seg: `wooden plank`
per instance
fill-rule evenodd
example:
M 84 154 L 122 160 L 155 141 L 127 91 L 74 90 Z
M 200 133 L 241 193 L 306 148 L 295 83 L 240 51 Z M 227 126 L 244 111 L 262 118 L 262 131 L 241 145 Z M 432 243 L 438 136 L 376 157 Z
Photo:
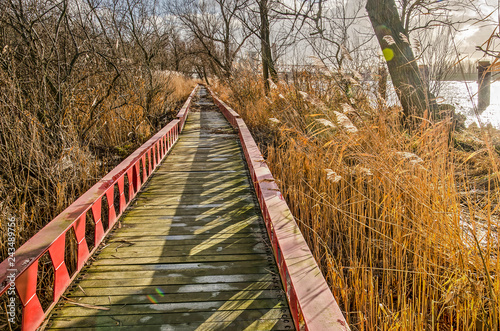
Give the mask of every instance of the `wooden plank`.
M 214 228 L 220 226 L 228 226 L 237 224 L 241 222 L 245 222 L 249 224 L 254 224 L 261 225 L 261 218 L 252 210 L 250 210 L 243 214 L 239 214 L 241 217 L 234 219 L 224 215 L 212 215 L 202 218 L 198 215 L 184 216 L 180 217 L 178 216 L 162 217 L 157 219 L 145 216 L 138 219 L 137 217 L 130 217 L 122 224 L 122 228 L 139 228 L 144 230 L 166 228 L 181 228 L 181 230 L 188 232 L 196 232 L 202 228 Z
M 245 296 L 242 292 L 229 291 L 221 292 L 203 292 L 199 293 L 193 292 L 189 293 L 189 297 L 186 293 L 180 293 L 168 294 L 157 288 L 157 292 L 150 294 L 153 296 L 157 303 L 180 303 L 188 301 L 191 302 L 218 301 L 224 301 L 233 300 L 234 297 Z M 149 303 L 148 295 L 105 295 L 91 296 L 85 295 L 77 296 L 73 294 L 68 297 L 76 302 L 90 305 L 103 306 L 139 304 Z M 284 296 L 278 301 L 276 292 L 272 290 L 252 290 L 248 291 L 244 291 L 248 297 L 252 297 L 256 300 L 274 300 L 276 304 L 284 299 Z
M 233 330 L 290 330 L 290 324 L 278 319 L 272 320 L 235 321 L 225 322 L 196 322 L 177 324 L 173 324 L 147 325 L 147 330 L 158 330 L 162 331 L 165 330 L 188 331 L 205 330 L 217 330 L 223 328 Z M 135 331 L 135 330 L 144 331 L 144 326 L 123 326 L 117 321 L 115 326 L 107 327 L 99 326 L 98 329 L 103 331 L 110 330 L 116 330 L 116 326 L 120 328 L 120 330 Z M 96 330 L 92 327 L 82 327 L 84 328 L 70 326 L 69 328 L 56 328 L 59 330 L 72 330 L 81 331 Z
M 133 244 L 134 247 L 152 247 L 161 246 L 167 249 L 171 249 L 173 247 L 180 247 L 196 245 L 206 242 L 206 239 L 199 238 L 189 239 L 184 240 L 180 241 L 178 240 L 166 241 L 162 238 L 146 237 L 148 238 L 140 240 L 142 238 L 123 240 L 125 239 L 117 237 L 119 238 L 112 238 L 107 241 L 107 249 L 115 251 L 118 246 L 123 247 Z M 218 245 L 233 245 L 235 246 L 239 244 L 250 244 L 263 241 L 262 236 L 259 241 L 258 238 L 251 237 L 247 236 L 239 237 L 228 237 L 223 240 L 219 241 Z
M 224 192 L 220 194 L 210 194 L 203 196 L 192 194 L 180 195 L 168 192 L 168 194 L 159 194 L 159 196 L 149 195 L 143 195 L 136 200 L 135 205 L 136 207 L 149 205 L 153 206 L 158 205 L 166 205 L 175 203 L 192 204 L 210 204 L 215 203 L 230 202 L 235 199 L 249 203 L 254 203 L 254 197 L 249 193 L 247 194 Z
M 233 223 L 229 221 L 216 222 L 212 222 L 205 225 L 198 225 L 190 226 L 186 225 L 182 226 L 172 226 L 169 224 L 163 224 L 147 223 L 142 227 L 138 224 L 131 224 L 123 225 L 119 235 L 132 235 L 136 236 L 141 235 L 147 236 L 164 235 L 192 235 L 190 234 L 201 235 L 203 234 L 210 235 L 221 233 L 227 234 L 232 233 L 251 233 L 263 230 L 262 226 L 253 220 L 244 220 Z
M 244 213 L 233 214 L 234 218 L 227 215 L 207 215 L 203 217 L 205 215 L 172 216 L 162 216 L 152 217 L 147 215 L 132 217 L 128 217 L 125 223 L 122 219 L 122 228 L 137 226 L 144 226 L 144 228 L 148 228 L 152 226 L 164 226 L 162 225 L 173 227 L 216 225 L 220 223 L 224 223 L 229 219 L 235 222 L 242 220 L 252 221 L 261 224 L 261 218 L 252 209 Z
M 206 170 L 213 171 L 211 170 L 219 171 L 223 171 L 223 170 L 235 172 L 236 171 L 243 171 L 247 168 L 241 163 L 237 164 L 236 163 L 214 162 L 209 163 L 211 164 L 205 163 L 176 163 L 172 162 L 170 163 L 165 163 L 165 168 L 169 171 L 182 170 L 183 172 L 188 171 L 208 171 Z
M 255 261 L 237 261 L 204 263 L 185 263 L 147 264 L 125 265 L 96 265 L 89 269 L 84 276 L 83 274 L 81 279 L 90 279 L 94 280 L 109 279 L 119 279 L 158 278 L 164 277 L 168 278 L 174 275 L 179 275 L 192 278 L 209 274 L 222 275 L 245 274 L 254 274 L 270 272 L 276 272 L 260 260 Z M 258 266 L 251 266 L 252 262 L 257 262 Z
M 171 163 L 192 162 L 200 163 L 202 162 L 206 162 L 210 163 L 215 162 L 228 162 L 237 163 L 237 162 L 241 163 L 242 159 L 240 155 L 218 155 L 202 154 L 195 153 L 187 155 L 169 155 L 166 161 Z
M 194 234 L 213 233 L 219 231 L 226 233 L 233 233 L 245 231 L 257 231 L 262 228 L 259 217 L 243 218 L 242 220 L 234 221 L 229 218 L 221 218 L 223 217 L 204 224 L 202 222 L 196 223 L 180 223 L 179 226 L 175 226 L 169 221 L 146 223 L 143 226 L 139 223 L 125 223 L 122 227 L 121 234 L 132 233 L 139 233 L 151 235 L 163 235 L 186 234 Z
M 236 174 L 233 176 L 226 176 L 229 178 L 218 176 L 196 176 L 196 182 L 189 175 L 181 177 L 178 176 L 174 179 L 166 178 L 162 178 L 162 176 L 158 176 L 158 179 L 163 179 L 148 183 L 147 188 L 148 190 L 154 188 L 163 188 L 165 192 L 168 192 L 170 188 L 177 187 L 200 187 L 207 188 L 215 186 L 215 187 L 224 188 L 231 186 L 238 186 L 246 184 L 250 184 L 248 178 Z
M 233 240 L 252 237 L 256 240 L 263 239 L 263 234 L 258 232 L 238 233 L 234 233 L 216 234 L 212 235 L 208 234 L 192 235 L 141 235 L 135 234 L 123 235 L 119 232 L 113 235 L 116 240 L 122 240 L 134 243 L 138 241 L 147 241 L 164 240 L 166 246 L 171 245 L 190 244 L 197 243 L 207 246 L 216 244 L 209 240 L 215 240 L 217 244 L 225 242 L 228 240 L 233 239 Z
M 94 264 L 87 272 L 88 277 L 96 279 L 108 279 L 116 277 L 110 273 L 119 273 L 116 278 L 134 278 L 136 274 L 145 277 L 149 274 L 153 276 L 159 276 L 170 275 L 168 272 L 180 273 L 185 276 L 194 276 L 207 274 L 206 270 L 213 270 L 214 273 L 218 275 L 236 273 L 234 274 L 259 273 L 263 273 L 270 270 L 274 267 L 273 261 L 267 265 L 262 255 L 255 254 L 258 259 L 254 260 L 236 261 L 232 260 L 219 262 L 208 262 L 158 263 L 140 264 L 142 263 L 122 264 Z M 94 274 L 99 273 L 99 275 Z
M 182 151 L 173 150 L 168 157 L 183 157 L 183 156 L 187 157 L 195 155 L 202 157 L 232 157 L 235 155 L 242 155 L 240 146 L 236 146 L 231 148 L 224 151 L 215 150 L 211 148 L 198 148 L 194 147 L 188 148 L 183 148 Z
M 289 319 L 286 309 L 274 308 L 270 309 L 256 309 L 243 311 L 239 311 L 237 315 L 229 315 L 226 311 L 204 312 L 194 312 L 181 314 L 175 313 L 153 314 L 143 315 L 135 314 L 115 316 L 99 316 L 99 320 L 90 320 L 84 317 L 74 317 L 68 318 L 60 317 L 56 317 L 52 326 L 54 328 L 69 328 L 87 326 L 93 327 L 98 326 L 100 331 L 102 327 L 116 328 L 118 326 L 135 326 L 140 325 L 142 331 L 146 326 L 149 331 L 149 325 L 167 325 L 166 330 L 178 330 L 188 321 L 193 324 L 195 330 L 202 324 L 207 327 L 205 330 L 214 330 L 221 329 L 219 322 L 231 322 L 224 327 L 231 330 L 244 330 L 240 327 L 232 328 L 230 326 L 237 326 L 241 322 L 247 322 L 247 327 L 251 325 L 256 321 L 270 321 L 281 320 L 286 326 L 290 326 L 290 321 L 284 323 L 283 316 Z M 269 330 L 266 328 L 256 328 L 252 330 Z M 290 328 L 285 329 L 290 331 Z M 210 320 L 210 322 L 205 321 Z
M 184 263 L 216 262 L 239 261 L 257 261 L 262 264 L 266 263 L 266 257 L 269 255 L 252 253 L 246 254 L 221 254 L 213 255 L 213 253 L 208 253 L 203 251 L 196 255 L 176 256 L 161 256 L 153 257 L 155 256 L 141 257 L 109 257 L 97 259 L 93 265 L 113 265 L 117 266 L 122 265 L 131 265 L 133 264 L 138 265 L 145 264 L 143 265 L 161 264 Z
M 192 302 L 158 303 L 146 302 L 143 304 L 125 304 L 115 307 L 111 306 L 109 310 L 99 310 L 99 316 L 112 316 L 132 314 L 154 314 L 177 313 L 187 313 L 201 311 L 234 311 L 250 309 L 273 309 L 286 307 L 286 303 L 282 300 L 273 299 L 257 300 L 253 298 L 251 292 L 246 291 L 241 297 L 249 296 L 249 300 L 214 301 Z M 58 316 L 91 316 L 96 312 L 91 309 L 70 304 L 62 310 L 58 311 Z
M 239 147 L 239 143 L 235 140 L 226 140 L 215 143 L 216 142 L 211 142 L 202 140 L 198 141 L 183 141 L 181 140 L 176 143 L 176 148 L 177 146 L 180 150 L 181 149 L 185 147 L 190 148 L 209 148 L 217 151 L 231 148 L 235 148 Z M 216 144 L 216 147 L 214 148 L 213 144 Z
M 106 249 L 101 252 L 98 257 L 100 259 L 115 257 L 119 258 L 136 257 L 134 258 L 141 257 L 148 255 L 154 257 L 173 257 L 190 256 L 190 251 L 198 245 L 186 245 L 169 247 L 157 246 L 149 246 L 123 245 L 115 249 Z M 208 248 L 204 251 L 205 255 L 213 255 L 214 259 L 222 255 L 261 254 L 265 254 L 268 247 L 263 243 L 255 243 L 253 242 L 249 244 L 239 244 L 235 245 L 229 244 L 222 245 L 218 244 Z
M 144 209 L 139 207 L 131 209 L 128 213 L 126 217 L 139 216 L 153 218 L 159 216 L 163 217 L 176 216 L 196 216 L 200 215 L 209 216 L 216 216 L 220 215 L 222 216 L 231 217 L 239 215 L 257 215 L 257 210 L 253 204 L 251 205 L 246 205 L 242 207 L 235 209 L 213 208 L 209 207 L 193 208 L 168 208 L 168 206 L 161 208 L 157 208 L 151 207 L 147 209 L 147 215 L 145 215 Z
M 216 181 L 217 180 L 222 180 L 226 179 L 230 180 L 239 179 L 243 178 L 242 172 L 223 172 L 223 173 L 216 171 L 208 171 L 186 172 L 175 172 L 177 173 L 162 171 L 163 169 L 160 167 L 155 174 L 154 177 L 163 178 L 170 183 L 175 183 L 175 181 L 184 181 L 189 178 L 191 181 L 199 179 Z M 250 180 L 249 176 L 244 178 Z
M 177 294 L 184 295 L 184 299 L 190 293 L 206 293 L 210 294 L 220 292 L 226 292 L 237 293 L 241 291 L 248 291 L 252 282 L 242 282 L 240 283 L 216 283 L 212 284 L 208 283 L 200 284 L 176 285 L 156 286 L 147 286 L 133 287 L 129 286 L 115 287 L 111 293 L 103 292 L 102 288 L 75 286 L 75 288 L 70 291 L 69 296 L 74 296 L 78 297 L 83 296 L 134 295 L 158 294 L 159 291 L 165 294 Z M 259 285 L 261 291 L 276 291 L 279 295 L 281 290 L 275 288 L 276 284 L 270 281 L 268 282 L 260 282 Z
M 190 277 L 176 274 L 172 274 L 165 277 L 155 277 L 151 279 L 144 278 L 120 279 L 82 279 L 78 284 L 84 287 L 96 287 L 109 288 L 127 286 L 147 286 L 151 285 L 155 286 L 176 285 L 201 284 L 206 283 L 221 283 L 244 282 L 265 282 L 273 279 L 269 272 L 264 273 L 266 274 L 244 274 L 222 275 L 214 275 Z

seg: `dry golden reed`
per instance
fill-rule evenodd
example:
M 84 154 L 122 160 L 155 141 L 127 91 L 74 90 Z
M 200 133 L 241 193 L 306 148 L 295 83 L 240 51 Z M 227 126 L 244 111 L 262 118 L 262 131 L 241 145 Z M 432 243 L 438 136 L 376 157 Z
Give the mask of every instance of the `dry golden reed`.
M 425 122 L 418 132 L 411 134 L 400 128 L 398 108 L 370 104 L 360 88 L 348 96 L 326 78 L 305 73 L 289 85 L 282 83 L 266 97 L 263 93 L 262 84 L 251 73 L 238 75 L 240 81 L 227 86 L 219 83 L 217 90 L 242 116 L 253 132 L 281 189 L 350 325 L 352 330 L 498 330 L 500 289 L 497 233 L 498 227 L 498 180 L 497 175 L 498 155 L 485 135 L 475 139 L 483 142 L 484 151 L 465 151 L 457 141 L 467 133 L 450 134 L 451 121 Z M 478 167 L 470 164 L 479 158 L 487 178 L 468 175 Z M 342 124 L 335 112 L 340 112 L 350 119 L 356 130 Z

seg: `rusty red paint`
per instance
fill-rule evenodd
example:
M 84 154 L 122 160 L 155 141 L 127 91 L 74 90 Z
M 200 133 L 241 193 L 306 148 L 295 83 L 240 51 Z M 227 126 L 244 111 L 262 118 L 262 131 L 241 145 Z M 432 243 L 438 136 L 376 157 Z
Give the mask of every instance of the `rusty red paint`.
M 28 331 L 35 330 L 42 322 L 46 313 L 50 311 L 71 281 L 64 259 L 66 232 L 73 228 L 77 242 L 77 272 L 72 276 L 75 277 L 91 254 L 96 250 L 102 240 L 139 190 L 142 184 L 152 173 L 152 167 L 156 167 L 177 139 L 181 126 L 186 119 L 191 101 L 198 87 L 197 85 L 177 116 L 179 119 L 173 120 L 140 147 L 54 219 L 16 251 L 16 262 L 14 267 L 10 266 L 7 259 L 0 264 L 0 295 L 4 295 L 8 288 L 7 279 L 7 270 L 12 269 L 17 270 L 15 281 L 17 292 L 23 305 L 22 324 L 22 329 Z M 42 308 L 36 293 L 38 262 L 39 258 L 48 251 L 55 270 L 54 293 L 54 302 L 45 313 Z M 95 226 L 94 234 L 95 246 L 90 252 L 85 238 L 86 214 L 91 210 Z M 101 215 L 102 207 L 102 198 L 106 194 L 109 222 L 108 229 L 104 229 Z M 114 209 L 114 193 L 115 185 L 118 185 L 119 199 L 119 212 Z M 124 179 L 126 175 L 129 182 L 129 200 L 126 201 L 124 193 Z M 139 168 L 141 159 L 143 163 L 143 178 L 141 183 Z M 167 149 L 164 143 L 168 137 L 173 137 L 170 145 Z M 145 158 L 148 158 L 149 170 L 146 174 Z
M 298 330 L 350 330 L 343 315 L 293 217 L 266 163 L 262 161 L 263 157 L 246 125 L 239 115 L 218 98 L 213 91 L 208 88 L 216 104 L 229 122 L 238 130 L 241 143 L 262 213 L 272 245 L 275 257 L 279 264 L 280 275 L 285 289 L 295 325 Z

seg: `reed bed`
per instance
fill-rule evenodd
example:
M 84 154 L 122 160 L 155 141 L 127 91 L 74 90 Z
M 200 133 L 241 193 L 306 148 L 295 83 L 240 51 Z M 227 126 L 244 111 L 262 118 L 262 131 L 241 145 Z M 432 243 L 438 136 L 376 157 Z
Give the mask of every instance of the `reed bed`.
M 289 85 L 281 83 L 265 97 L 262 85 L 251 73 L 237 75 L 239 80 L 228 85 L 219 83 L 215 89 L 243 118 L 252 131 L 323 273 L 353 330 L 497 330 L 499 321 L 500 272 L 498 236 L 498 153 L 494 147 L 499 135 L 491 129 L 454 132 L 451 118 L 435 122 L 425 121 L 415 133 L 406 132 L 400 126 L 399 107 L 387 107 L 381 99 L 376 105 L 368 101 L 363 86 L 347 90 L 332 82 L 331 77 L 310 75 L 308 80 L 297 81 Z
M 180 107 L 196 84 L 193 80 L 175 73 L 157 72 L 154 76 L 154 95 L 141 76 L 129 76 L 114 88 L 98 107 L 93 107 L 97 96 L 105 94 L 98 79 L 71 86 L 64 98 L 69 101 L 60 122 L 53 126 L 47 124 L 31 106 L 36 103 L 29 100 L 24 105 L 13 80 L 12 85 L 0 87 L 0 168 L 0 262 L 7 258 L 7 223 L 13 216 L 15 220 L 16 248 L 24 243 L 152 135 L 174 118 Z M 44 309 L 52 303 L 52 286 L 54 279 L 53 268 L 47 253 L 39 261 L 37 293 Z M 16 323 L 7 323 L 7 295 L 0 297 L 0 329 L 20 330 L 21 306 L 19 300 L 17 305 Z M 69 267 L 76 257 L 72 255 L 68 259 Z M 9 82 L 9 77 L 0 77 L 3 82 Z M 69 245 L 75 245 L 76 238 L 72 238 Z M 147 101 L 148 94 L 154 96 Z M 88 240 L 94 235 L 90 231 Z M 27 108 L 19 110 L 20 105 Z
M 93 87 L 87 89 L 75 87 L 61 123 L 55 128 L 48 127 L 29 109 L 19 112 L 11 111 L 18 103 L 15 93 L 10 100 L 6 92 L 16 87 L 4 88 L 1 95 L 4 102 L 0 107 L 0 129 L 2 141 L 0 145 L 0 213 L 2 221 L 0 225 L 0 261 L 7 257 L 7 231 L 3 230 L 9 218 L 14 217 L 16 221 L 16 246 L 20 246 L 128 155 L 153 134 L 172 119 L 194 86 L 195 82 L 178 75 L 165 76 L 158 72 L 156 86 L 161 92 L 156 94 L 148 109 L 143 105 L 147 90 L 143 81 L 140 77 L 125 83 L 112 93 L 116 96 L 110 96 L 93 114 L 87 111 L 100 93 L 98 83 L 85 85 Z M 126 95 L 126 102 L 120 99 L 120 95 Z

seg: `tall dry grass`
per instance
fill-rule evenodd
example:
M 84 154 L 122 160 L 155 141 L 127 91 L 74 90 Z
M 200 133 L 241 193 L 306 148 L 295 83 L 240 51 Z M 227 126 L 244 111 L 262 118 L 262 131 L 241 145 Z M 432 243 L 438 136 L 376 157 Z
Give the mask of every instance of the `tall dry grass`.
M 295 81 L 295 85 L 280 84 L 268 97 L 262 93 L 263 87 L 258 78 L 248 73 L 238 75 L 238 81 L 216 87 L 219 94 L 239 112 L 249 126 L 265 154 L 266 159 L 324 274 L 352 330 L 497 330 L 499 321 L 500 272 L 498 236 L 498 156 L 494 144 L 498 139 L 479 130 L 470 130 L 450 135 L 451 120 L 423 123 L 419 131 L 411 134 L 402 130 L 399 120 L 399 108 L 385 106 L 382 99 L 376 107 L 368 101 L 362 87 L 353 88 L 349 93 L 331 83 L 331 77 L 310 76 L 310 82 Z M 357 130 L 351 128 L 340 113 L 348 117 Z
M 2 103 L 0 107 L 0 214 L 2 221 L 0 225 L 0 260 L 3 261 L 7 256 L 7 221 L 11 217 L 16 218 L 16 247 L 20 246 L 128 155 L 162 127 L 175 117 L 176 112 L 187 97 L 195 84 L 192 80 L 175 74 L 157 73 L 155 78 L 158 91 L 147 110 L 144 106 L 144 101 L 147 90 L 142 77 L 136 77 L 113 91 L 94 113 L 88 112 L 99 93 L 99 84 L 86 82 L 86 89 L 76 85 L 71 91 L 71 101 L 66 106 L 64 117 L 56 130 L 44 124 L 31 109 L 13 111 L 19 104 L 15 91 L 17 87 L 10 85 L 4 86 L 1 91 Z M 0 77 L 5 83 L 10 77 Z
M 7 223 L 11 216 L 15 218 L 16 248 L 23 244 L 134 150 L 175 117 L 176 113 L 195 85 L 194 81 L 177 74 L 157 72 L 154 77 L 157 91 L 146 108 L 144 100 L 149 92 L 145 82 L 139 75 L 117 86 L 93 113 L 88 111 L 101 91 L 99 82 L 86 82 L 86 88 L 77 85 L 72 88 L 64 117 L 57 129 L 47 125 L 29 108 L 22 111 L 11 111 L 20 104 L 14 93 L 15 86 L 3 86 L 0 90 L 0 142 L 0 261 L 7 258 Z M 38 274 L 38 295 L 44 309 L 52 302 L 52 286 L 54 275 L 51 263 L 46 253 L 41 259 Z M 8 323 L 5 312 L 7 295 L 0 297 L 0 329 L 20 330 L 20 303 L 19 304 L 16 324 Z M 70 256 L 67 262 L 70 268 L 75 256 Z M 8 81 L 8 77 L 2 77 L 0 71 L 0 80 Z M 89 238 L 93 243 L 92 232 L 88 231 Z M 55 139 L 54 132 L 58 135 Z

